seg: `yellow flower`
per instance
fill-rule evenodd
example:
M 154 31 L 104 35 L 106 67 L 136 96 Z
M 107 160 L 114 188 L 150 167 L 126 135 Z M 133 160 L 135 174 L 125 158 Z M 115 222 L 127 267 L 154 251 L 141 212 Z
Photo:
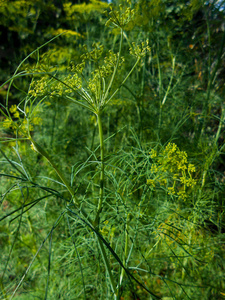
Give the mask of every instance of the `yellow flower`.
M 178 162 L 177 165 L 178 169 L 183 170 L 183 171 L 187 169 L 187 167 L 184 163 L 180 162 Z
M 195 166 L 193 164 L 189 164 L 188 167 L 188 171 L 191 172 L 195 172 L 196 170 L 195 171 Z
M 17 106 L 16 105 L 12 105 L 9 110 L 10 110 L 11 113 L 13 113 L 17 112 Z
M 13 116 L 15 117 L 13 118 L 19 118 L 19 113 L 20 112 L 16 111 Z
M 151 157 L 152 158 L 153 158 L 157 157 L 157 153 L 153 148 L 149 153 Z
M 147 185 L 152 185 L 150 186 L 155 187 L 155 181 L 151 179 L 147 179 Z
M 34 125 L 38 125 L 42 123 L 42 119 L 39 117 L 34 117 L 31 121 Z
M 178 193 L 179 199 L 183 199 L 185 201 L 187 199 L 187 195 L 185 191 L 179 191 Z
M 183 177 L 180 177 L 180 180 L 182 184 L 186 185 L 188 181 L 185 176 L 181 176 Z
M 161 177 L 159 181 L 160 185 L 165 186 L 167 186 L 167 179 L 165 178 L 161 179 Z
M 153 180 L 149 179 L 147 180 L 147 184 L 152 185 L 154 188 L 157 183 L 162 186 L 167 186 L 170 180 L 173 186 L 167 189 L 169 195 L 177 195 L 181 199 L 186 200 L 187 196 L 186 190 L 187 188 L 192 189 L 196 184 L 196 180 L 193 179 L 191 173 L 195 172 L 195 168 L 193 164 L 188 164 L 187 153 L 179 149 L 176 144 L 172 143 L 168 143 L 166 147 L 157 155 L 156 151 L 153 148 L 149 153 L 153 160 L 153 164 L 151 166 L 151 172 L 157 177 Z M 182 187 L 182 191 L 176 191 Z
M 196 180 L 195 180 L 191 178 L 189 178 L 186 183 L 188 185 L 186 186 L 194 187 L 196 184 Z
M 151 169 L 152 173 L 153 171 L 154 173 L 158 171 L 158 168 L 156 164 L 152 164 Z
M 168 194 L 170 195 L 175 194 L 175 191 L 174 186 L 172 187 L 168 187 Z
M 33 143 L 32 142 L 30 146 L 33 151 L 37 151 Z
M 3 123 L 3 127 L 6 128 L 10 128 L 12 125 L 12 120 L 8 118 L 4 120 Z

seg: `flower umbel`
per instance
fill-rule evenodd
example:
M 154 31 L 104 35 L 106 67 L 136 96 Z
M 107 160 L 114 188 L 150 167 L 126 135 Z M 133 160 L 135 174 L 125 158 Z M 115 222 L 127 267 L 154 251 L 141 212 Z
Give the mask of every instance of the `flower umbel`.
M 187 192 L 193 189 L 196 184 L 196 180 L 192 176 L 195 171 L 195 166 L 187 161 L 187 153 L 179 149 L 175 143 L 170 143 L 163 149 L 157 154 L 156 150 L 152 149 L 149 154 L 153 162 L 151 167 L 151 171 L 153 179 L 147 179 L 147 184 L 153 187 L 157 184 L 161 186 L 167 186 L 167 190 L 169 195 L 177 195 L 181 199 L 186 200 L 187 196 Z

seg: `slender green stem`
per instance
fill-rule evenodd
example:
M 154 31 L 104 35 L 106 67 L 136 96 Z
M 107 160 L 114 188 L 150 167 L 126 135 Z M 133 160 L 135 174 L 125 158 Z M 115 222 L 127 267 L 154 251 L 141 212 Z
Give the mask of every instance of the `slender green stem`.
M 161 101 L 162 95 L 162 80 L 161 69 L 160 64 L 158 51 L 159 47 L 159 44 L 157 44 L 156 54 L 158 70 L 158 76 L 159 92 L 159 112 L 158 129 L 158 136 L 160 133 L 161 126 L 162 114 L 162 109 L 163 105 Z
M 207 12 L 206 14 L 207 27 L 208 41 L 209 46 L 208 73 L 208 82 L 207 87 L 206 100 L 204 101 L 203 110 L 204 121 L 201 128 L 201 136 L 202 136 L 205 130 L 207 121 L 207 117 L 209 116 L 210 111 L 209 102 L 211 95 L 211 91 L 216 78 L 217 71 L 221 64 L 221 60 L 224 52 L 225 38 L 225 30 L 223 36 L 221 43 L 220 49 L 219 49 L 216 61 L 215 66 L 211 65 L 211 36 L 209 22 Z
M 39 47 L 37 48 L 21 61 L 21 62 L 18 66 L 10 80 L 10 81 L 7 94 L 6 99 L 6 107 L 8 110 L 9 92 L 14 79 L 16 78 L 16 75 L 18 71 L 21 66 L 30 56 L 36 52 L 37 52 L 42 48 L 54 40 L 58 37 L 64 33 L 60 33 L 60 34 L 54 37 Z M 30 73 L 29 75 L 31 75 Z
M 102 125 L 101 115 L 100 112 L 97 116 L 99 133 L 100 145 L 100 162 L 101 166 L 100 177 L 100 185 L 99 198 L 95 222 L 94 221 L 95 226 L 98 226 L 99 222 L 99 219 L 102 208 L 103 197 L 104 193 L 104 143 Z
M 96 113 L 96 111 L 94 107 L 93 105 L 93 107 L 88 103 L 86 104 L 80 101 L 78 101 L 75 99 L 67 95 L 65 97 L 70 100 L 82 107 L 83 107 L 94 113 Z
M 167 90 L 162 101 L 162 106 L 165 104 L 167 97 L 170 91 L 174 75 L 175 67 L 175 57 L 172 57 L 172 73 L 169 84 L 168 85 Z
M 127 261 L 128 251 L 128 243 L 129 239 L 128 235 L 129 225 L 128 223 L 130 218 L 130 213 L 129 215 L 128 213 L 127 218 L 125 229 L 125 246 L 124 253 L 123 264 L 126 268 Z M 123 278 L 125 274 L 125 270 L 126 269 L 122 268 L 120 277 L 119 288 L 122 284 Z
M 4 300 L 8 299 L 8 295 L 7 297 L 6 292 L 2 281 L 2 277 L 0 280 L 0 285 L 1 293 L 4 298 L 2 299 L 6 299 Z
M 64 176 L 58 169 L 46 151 L 35 141 L 34 141 L 32 137 L 29 137 L 29 139 L 31 142 L 33 146 L 35 151 L 36 151 L 43 156 L 44 156 L 54 169 L 70 193 L 73 198 L 74 204 L 77 206 L 79 206 L 79 202 L 77 198 L 74 194 L 72 189 L 68 183 Z
M 107 98 L 110 90 L 112 86 L 116 73 L 118 68 L 121 55 L 122 49 L 123 35 L 123 31 L 121 28 L 121 33 L 120 42 L 119 51 L 116 65 L 109 84 L 103 99 L 103 102 L 106 101 Z
M 160 64 L 158 51 L 159 45 L 157 45 L 156 56 L 157 60 L 158 74 L 158 78 L 159 84 L 158 82 L 159 86 L 159 96 L 161 102 L 162 88 L 162 77 Z
M 80 208 L 80 203 L 78 199 L 74 193 L 72 188 L 62 173 L 56 166 L 46 151 L 35 141 L 34 141 L 32 137 L 30 135 L 29 139 L 31 142 L 33 146 L 35 151 L 36 151 L 40 154 L 47 159 L 47 160 L 51 165 L 58 175 L 61 180 L 64 184 L 71 195 L 75 206 L 79 209 L 85 218 L 92 224 L 92 221 L 85 210 L 81 207 Z
M 118 298 L 117 290 L 113 275 L 112 274 L 111 269 L 108 258 L 107 257 L 105 249 L 102 240 L 98 237 L 100 236 L 96 235 L 98 242 L 100 250 L 105 266 L 106 269 L 109 276 L 109 278 L 110 282 L 114 297 L 114 300 L 117 300 Z
M 202 194 L 202 191 L 205 185 L 206 179 L 209 169 L 216 157 L 222 149 L 218 150 L 218 145 L 217 145 L 219 137 L 220 137 L 222 126 L 224 124 L 225 116 L 225 109 L 222 108 L 221 116 L 219 125 L 217 131 L 212 147 L 210 150 L 211 154 L 210 155 L 206 161 L 204 167 L 201 183 L 201 186 L 199 190 L 199 194 L 198 199 L 200 199 Z
M 114 97 L 119 90 L 120 90 L 121 86 L 123 86 L 134 70 L 139 62 L 141 58 L 139 56 L 138 58 L 134 65 L 123 81 L 120 85 L 114 92 L 111 96 L 107 101 L 106 104 Z
M 96 218 L 95 216 L 94 226 L 98 229 L 100 217 L 100 214 L 102 210 L 103 197 L 104 193 L 104 142 L 102 126 L 101 113 L 99 112 L 97 116 L 99 133 L 100 147 L 100 162 L 101 166 L 100 177 L 100 184 L 99 199 L 97 209 Z M 113 277 L 109 261 L 107 257 L 105 249 L 101 239 L 100 239 L 98 235 L 96 235 L 100 250 L 105 267 L 109 276 L 109 279 L 113 293 L 114 297 L 114 300 L 117 300 L 118 298 L 116 285 Z

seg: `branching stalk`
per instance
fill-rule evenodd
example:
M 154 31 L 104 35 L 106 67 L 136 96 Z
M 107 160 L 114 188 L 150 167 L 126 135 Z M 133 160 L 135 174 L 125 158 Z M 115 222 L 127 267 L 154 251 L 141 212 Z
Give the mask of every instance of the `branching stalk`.
M 120 43 L 118 57 L 116 65 L 114 69 L 114 71 L 112 75 L 111 79 L 106 92 L 103 99 L 103 102 L 106 101 L 107 98 L 110 90 L 112 86 L 119 64 L 119 60 L 120 62 L 122 48 L 123 36 L 123 31 L 121 28 L 121 32 Z
M 107 100 L 106 104 L 113 98 L 120 89 L 125 83 L 132 73 L 136 67 L 139 62 L 141 58 L 139 56 L 138 58 L 134 65 L 123 81 L 120 85 L 114 92 L 111 97 Z

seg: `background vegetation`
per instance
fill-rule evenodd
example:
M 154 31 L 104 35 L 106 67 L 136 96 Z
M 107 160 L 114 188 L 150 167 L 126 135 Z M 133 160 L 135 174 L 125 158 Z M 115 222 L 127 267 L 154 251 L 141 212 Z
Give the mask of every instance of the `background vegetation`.
M 1 299 L 188 299 L 225 299 L 225 204 L 224 99 L 225 93 L 224 76 L 225 65 L 224 46 L 225 42 L 224 1 L 134 0 L 129 2 L 114 0 L 112 12 L 105 1 L 18 0 L 12 1 L 1 0 L 0 5 L 0 32 L 1 38 L 0 55 L 1 149 L 0 170 L 1 212 L 0 235 L 1 257 L 0 266 Z M 108 84 L 115 68 L 116 74 L 106 102 L 80 106 L 85 95 L 75 89 L 80 79 L 69 77 L 74 74 L 81 76 L 83 89 L 91 91 L 95 96 L 101 69 L 101 92 Z M 102 134 L 104 145 L 104 163 L 102 157 L 101 135 L 98 128 L 100 116 L 102 124 Z M 121 84 L 138 59 L 138 63 L 126 82 Z M 134 53 L 138 44 L 143 46 L 141 54 Z M 120 52 L 121 27 L 123 44 Z M 110 275 L 115 279 L 115 290 Z M 114 90 L 119 91 L 111 98 Z M 68 83 L 67 88 L 60 81 Z M 60 170 L 61 177 L 54 170 Z M 109 272 L 106 262 L 111 266 Z

